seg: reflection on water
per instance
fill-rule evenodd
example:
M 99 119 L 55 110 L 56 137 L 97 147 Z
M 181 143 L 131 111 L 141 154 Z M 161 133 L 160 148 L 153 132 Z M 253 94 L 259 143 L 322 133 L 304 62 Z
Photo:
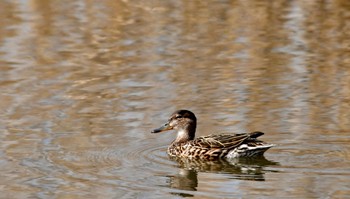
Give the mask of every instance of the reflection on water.
M 26 1 L 0 1 L 0 164 L 1 168 L 0 189 L 2 198 L 178 198 L 184 196 L 199 198 L 237 198 L 287 196 L 295 198 L 347 198 L 350 194 L 350 144 L 350 69 L 349 49 L 350 43 L 350 5 L 348 0 L 322 1 L 245 1 L 241 0 L 229 1 L 114 1 L 53 1 L 30 0 Z M 171 161 L 166 154 L 166 147 L 175 136 L 170 132 L 154 136 L 149 134 L 150 129 L 168 118 L 168 113 L 181 108 L 195 112 L 198 119 L 198 137 L 221 131 L 238 133 L 250 131 L 265 131 L 264 141 L 278 145 L 265 153 L 267 161 L 225 163 L 192 163 Z
M 167 182 L 171 188 L 174 188 L 180 190 L 197 191 L 198 181 L 198 172 L 210 173 L 223 174 L 229 179 L 247 180 L 260 181 L 265 181 L 264 174 L 267 172 L 279 172 L 277 171 L 267 170 L 264 168 L 275 165 L 280 165 L 276 162 L 267 160 L 263 155 L 262 157 L 252 158 L 243 158 L 235 159 L 231 161 L 227 161 L 223 159 L 209 161 L 198 159 L 176 158 L 172 158 L 179 164 L 178 174 L 171 176 L 166 176 L 170 179 Z M 179 191 L 172 194 L 184 196 L 185 197 L 194 196 L 189 192 L 183 192 Z
M 197 191 L 198 182 L 197 175 L 197 171 L 193 170 L 183 169 L 179 169 L 179 171 L 178 175 L 174 176 L 168 176 L 169 180 L 169 187 L 180 190 Z M 178 192 L 174 192 L 171 194 L 178 195 L 185 197 L 193 197 L 194 195 L 187 193 Z
M 202 172 L 218 172 L 234 174 L 238 180 L 241 175 L 243 180 L 264 180 L 263 176 L 261 175 L 263 167 L 274 165 L 278 165 L 278 163 L 271 161 L 267 160 L 263 155 L 262 157 L 252 158 L 245 158 L 233 159 L 232 161 L 220 160 L 206 161 L 198 159 L 199 160 L 183 159 L 176 159 L 181 168 L 188 170 L 194 170 Z M 245 176 L 239 174 L 241 174 L 248 174 Z M 247 176 L 252 173 L 252 176 Z

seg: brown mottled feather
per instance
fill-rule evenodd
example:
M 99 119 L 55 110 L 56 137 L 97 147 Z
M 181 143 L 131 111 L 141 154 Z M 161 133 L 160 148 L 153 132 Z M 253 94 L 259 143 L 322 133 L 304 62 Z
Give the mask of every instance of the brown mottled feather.
M 261 132 L 252 132 L 254 133 L 238 134 L 228 134 L 210 135 L 199 137 L 193 140 L 189 141 L 185 143 L 174 143 L 168 147 L 168 152 L 170 156 L 190 157 L 198 157 L 206 159 L 212 159 L 224 157 L 227 155 L 230 150 L 239 146 L 244 143 L 247 143 L 248 145 L 261 143 L 262 144 L 264 143 L 256 139 L 255 138 L 264 134 Z
M 232 158 L 239 156 L 250 156 L 261 155 L 269 148 L 273 146 L 256 139 L 258 137 L 265 133 L 260 132 L 256 132 L 241 134 L 217 134 L 199 137 L 195 139 L 196 123 L 197 120 L 195 116 L 191 111 L 185 110 L 178 110 L 173 113 L 167 123 L 159 128 L 153 130 L 152 133 L 157 133 L 170 130 L 177 130 L 177 137 L 168 148 L 168 154 L 173 157 L 182 157 L 208 159 L 215 159 L 225 157 Z

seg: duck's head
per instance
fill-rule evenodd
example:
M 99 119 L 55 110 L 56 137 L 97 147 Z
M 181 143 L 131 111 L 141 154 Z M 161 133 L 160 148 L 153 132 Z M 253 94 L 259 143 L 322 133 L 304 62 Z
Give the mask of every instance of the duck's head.
M 158 128 L 153 130 L 151 133 L 157 133 L 175 129 L 178 133 L 177 139 L 175 139 L 179 141 L 182 140 L 193 140 L 195 135 L 196 126 L 196 122 L 197 120 L 195 116 L 191 111 L 185 110 L 178 110 L 173 113 L 165 124 Z

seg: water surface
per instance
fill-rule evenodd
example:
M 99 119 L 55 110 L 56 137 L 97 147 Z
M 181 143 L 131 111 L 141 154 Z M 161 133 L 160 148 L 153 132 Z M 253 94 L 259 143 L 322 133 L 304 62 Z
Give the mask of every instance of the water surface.
M 349 198 L 350 192 L 350 34 L 350 4 L 347 0 L 327 1 L 211 1 L 38 1 L 1 1 L 0 6 L 0 155 L 1 176 L 0 181 L 1 198 L 181 198 L 185 197 L 204 198 L 274 198 L 278 197 L 303 198 Z M 165 122 L 175 109 L 191 109 L 198 118 L 198 136 L 221 132 L 264 131 L 263 140 L 277 145 L 266 153 L 265 158 L 253 160 L 241 159 L 229 163 L 224 161 L 206 162 L 178 162 L 167 158 L 166 147 L 174 139 L 175 133 L 150 134 L 151 130 Z

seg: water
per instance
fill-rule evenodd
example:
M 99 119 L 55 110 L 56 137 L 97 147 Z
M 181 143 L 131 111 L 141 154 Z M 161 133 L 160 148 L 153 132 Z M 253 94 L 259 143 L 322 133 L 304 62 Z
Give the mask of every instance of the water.
M 350 3 L 345 0 L 316 2 L 310 1 L 211 1 L 0 1 L 0 159 L 1 173 L 0 184 L 1 198 L 167 198 L 274 198 L 278 197 L 301 198 L 350 198 L 350 61 L 349 57 L 350 37 Z M 223 131 L 241 132 L 258 130 L 266 133 L 261 140 L 278 145 L 268 151 L 263 159 L 228 162 L 178 162 L 168 158 L 165 150 L 174 137 L 174 133 L 150 134 L 151 130 L 164 123 L 173 111 L 180 108 L 192 110 L 198 118 L 198 136 Z

